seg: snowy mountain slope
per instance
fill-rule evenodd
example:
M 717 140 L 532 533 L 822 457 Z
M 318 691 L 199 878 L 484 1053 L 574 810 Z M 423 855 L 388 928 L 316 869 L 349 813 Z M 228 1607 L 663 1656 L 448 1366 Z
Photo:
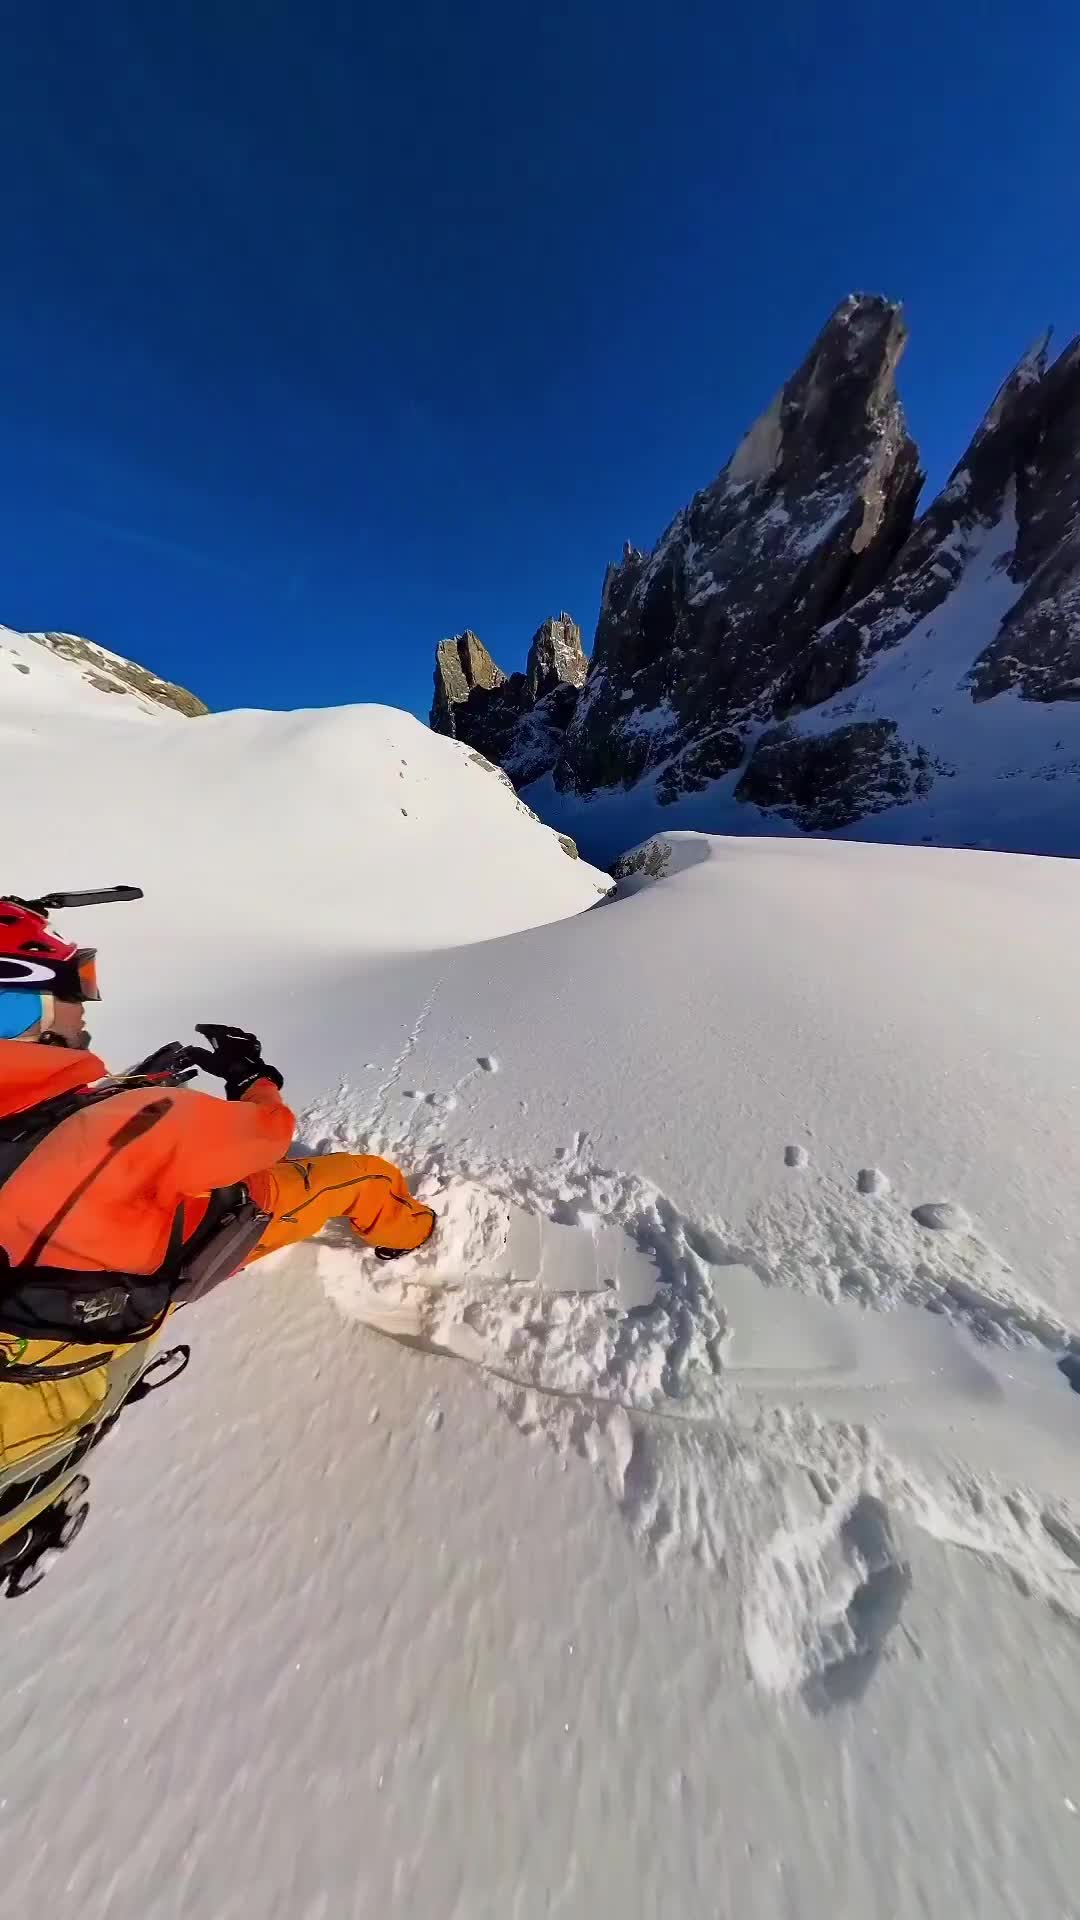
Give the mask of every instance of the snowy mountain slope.
M 76 916 L 80 938 L 101 940 L 106 994 L 98 1028 L 111 1046 L 120 1002 L 136 996 L 148 1046 L 157 1020 L 215 1018 L 206 998 L 232 993 L 276 1006 L 281 979 L 305 1005 L 316 998 L 324 978 L 359 973 L 375 952 L 406 954 L 502 934 L 593 905 L 610 884 L 606 876 L 569 857 L 556 835 L 536 821 L 497 772 L 396 709 L 360 707 L 287 713 L 240 712 L 206 716 L 191 727 L 173 713 L 111 699 L 46 655 L 46 673 L 20 678 L 0 713 L 0 743 L 9 780 L 39 787 L 47 757 L 49 793 L 5 860 L 4 882 L 16 892 L 100 884 L 123 878 L 145 888 L 148 909 L 89 908 Z
M 1076 1398 L 1055 1362 L 1080 1325 L 1074 1254 L 1079 1234 L 1080 1018 L 1068 960 L 1080 936 L 1080 868 L 1070 862 L 821 843 L 679 839 L 613 901 L 581 913 L 600 885 L 459 748 L 382 709 L 322 715 L 221 715 L 199 722 L 5 724 L 4 755 L 53 747 L 59 776 L 19 839 L 17 885 L 141 878 L 147 903 L 80 915 L 100 940 L 106 991 L 97 1031 L 120 1060 L 204 1017 L 251 1020 L 287 1073 L 306 1144 L 391 1148 L 445 1216 L 435 1255 L 384 1271 L 330 1237 L 251 1273 L 186 1317 L 194 1365 L 179 1386 L 126 1417 L 95 1463 L 91 1524 L 39 1593 L 6 1616 L 0 1776 L 12 1905 L 107 1904 L 115 1920 L 315 1915 L 751 1914 L 760 1920 L 1069 1913 L 1078 1856 Z M 604 1234 L 603 1287 L 515 1284 L 502 1270 L 502 1201 L 544 1219 L 550 1250 Z M 622 1282 L 645 1261 L 657 1290 L 650 1305 L 628 1312 Z M 362 1323 L 396 1314 L 414 1330 L 406 1347 Z
M 5 710 L 14 696 L 10 673 L 32 681 L 31 703 L 101 709 L 103 694 L 111 707 L 153 713 L 165 710 L 196 718 L 208 709 L 197 697 L 130 661 L 78 636 L 55 632 L 25 633 L 0 626 L 0 699 Z

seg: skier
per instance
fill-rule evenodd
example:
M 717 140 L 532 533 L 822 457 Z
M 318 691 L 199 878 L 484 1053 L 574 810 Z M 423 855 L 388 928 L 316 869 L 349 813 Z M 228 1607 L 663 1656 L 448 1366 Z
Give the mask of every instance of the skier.
M 287 1160 L 295 1119 L 281 1096 L 282 1076 L 264 1060 L 257 1037 L 241 1028 L 201 1025 L 206 1047 L 168 1046 L 126 1074 L 113 1076 L 89 1049 L 85 1005 L 98 998 L 95 953 L 59 938 L 46 924 L 53 904 L 79 904 L 80 896 L 50 896 L 34 902 L 0 897 L 0 1580 L 13 1595 L 36 1583 L 43 1549 L 68 1545 L 84 1521 L 86 1480 L 75 1468 L 126 1405 L 174 1377 L 188 1361 L 185 1346 L 154 1356 L 154 1345 L 170 1314 L 255 1259 L 316 1234 L 330 1220 L 341 1216 L 383 1258 L 414 1250 L 431 1238 L 436 1216 L 412 1198 L 402 1173 L 387 1161 L 368 1155 L 330 1154 Z M 225 1101 L 182 1084 L 199 1068 L 224 1082 Z M 94 899 L 139 897 L 136 889 L 114 889 Z

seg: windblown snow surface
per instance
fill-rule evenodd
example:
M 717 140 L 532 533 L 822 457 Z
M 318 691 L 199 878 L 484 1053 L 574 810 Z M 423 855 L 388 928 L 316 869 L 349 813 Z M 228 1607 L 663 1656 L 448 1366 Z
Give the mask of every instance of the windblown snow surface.
M 94 1460 L 91 1524 L 32 1597 L 4 1611 L 0 1818 L 10 1910 L 95 1913 L 125 1920 L 334 1920 L 393 1914 L 499 1920 L 606 1914 L 845 1920 L 1074 1915 L 1080 1910 L 1080 1511 L 1077 1475 L 1080 1401 L 1056 1363 L 1079 1333 L 1080 865 L 1054 859 L 829 843 L 671 836 L 658 882 L 629 881 L 614 899 L 457 746 L 388 711 L 117 720 L 85 710 L 3 718 L 5 766 L 43 797 L 9 849 L 10 886 L 143 881 L 147 903 L 78 916 L 103 951 L 99 1042 L 118 1064 L 203 1017 L 254 1023 L 286 1075 L 307 1147 L 382 1148 L 398 1156 L 443 1218 L 434 1250 L 383 1269 L 338 1233 L 254 1269 L 183 1318 L 194 1364 L 175 1388 L 130 1411 Z

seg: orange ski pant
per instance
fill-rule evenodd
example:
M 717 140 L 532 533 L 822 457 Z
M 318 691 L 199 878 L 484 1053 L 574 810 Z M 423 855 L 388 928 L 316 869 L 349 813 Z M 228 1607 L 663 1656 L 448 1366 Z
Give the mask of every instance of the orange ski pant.
M 418 1248 L 430 1238 L 436 1222 L 433 1211 L 413 1199 L 403 1174 L 390 1162 L 372 1155 L 326 1154 L 279 1162 L 244 1182 L 256 1206 L 273 1215 L 265 1233 L 246 1263 L 316 1235 L 330 1220 L 345 1217 L 363 1240 L 372 1246 L 406 1252 Z

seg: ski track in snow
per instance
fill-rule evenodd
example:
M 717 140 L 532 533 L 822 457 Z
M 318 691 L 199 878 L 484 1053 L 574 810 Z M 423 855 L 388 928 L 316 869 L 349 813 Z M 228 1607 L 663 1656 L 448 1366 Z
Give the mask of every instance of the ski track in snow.
M 370 1124 L 372 1131 L 381 1125 L 388 1103 L 421 1039 L 427 1023 L 433 1013 L 442 981 L 437 979 L 406 1037 L 405 1042 L 392 1062 L 387 1076 L 376 1089 Z
M 902 1542 L 905 1524 L 981 1556 L 1062 1617 L 1080 1626 L 1080 1512 L 961 1465 L 930 1474 L 895 1457 L 873 1425 L 872 1387 L 865 1401 L 870 1421 L 823 1418 L 808 1405 L 810 1374 L 789 1380 L 727 1368 L 733 1326 L 724 1305 L 724 1269 L 745 1268 L 762 1284 L 864 1309 L 923 1308 L 971 1332 L 987 1351 L 1029 1346 L 1045 1352 L 1048 1383 L 1056 1378 L 1051 1360 L 1080 1341 L 1051 1309 L 1029 1295 L 954 1203 L 938 1200 L 906 1205 L 880 1168 L 852 1169 L 848 1191 L 825 1176 L 791 1182 L 781 1203 L 758 1209 L 737 1236 L 716 1219 L 691 1220 L 647 1178 L 599 1166 L 582 1131 L 544 1168 L 497 1159 L 475 1141 L 447 1147 L 439 1123 L 499 1062 L 480 1055 L 446 1094 L 404 1088 L 405 1118 L 388 1124 L 387 1108 L 433 1010 L 436 985 L 372 1104 L 346 1082 L 302 1116 L 301 1134 L 321 1148 L 382 1150 L 404 1160 L 417 1191 L 440 1210 L 441 1228 L 435 1248 L 383 1269 L 357 1252 L 350 1233 L 332 1228 L 314 1252 L 321 1280 L 341 1312 L 407 1343 L 475 1366 L 518 1431 L 585 1459 L 600 1474 L 638 1545 L 659 1566 L 678 1553 L 733 1584 L 740 1598 L 746 1659 L 756 1683 L 769 1694 L 800 1692 L 813 1711 L 858 1700 L 901 1620 L 912 1577 Z M 652 1263 L 656 1293 L 648 1304 L 626 1311 L 608 1288 L 559 1292 L 539 1281 L 490 1276 L 509 1205 L 564 1227 L 619 1229 L 632 1259 Z M 806 1173 L 806 1161 L 788 1150 L 783 1159 Z

